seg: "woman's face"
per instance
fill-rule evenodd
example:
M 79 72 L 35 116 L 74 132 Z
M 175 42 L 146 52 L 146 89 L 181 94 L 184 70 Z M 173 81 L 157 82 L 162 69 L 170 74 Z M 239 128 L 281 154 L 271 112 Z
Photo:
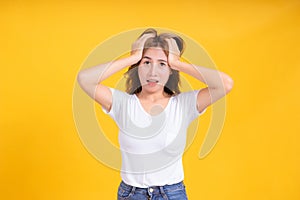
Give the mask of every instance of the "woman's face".
M 153 47 L 146 50 L 138 67 L 138 73 L 140 81 L 142 86 L 142 90 L 151 93 L 157 92 L 163 90 L 163 89 L 169 78 L 169 77 L 171 70 L 169 66 L 168 67 L 167 57 L 165 53 L 161 48 L 157 47 Z

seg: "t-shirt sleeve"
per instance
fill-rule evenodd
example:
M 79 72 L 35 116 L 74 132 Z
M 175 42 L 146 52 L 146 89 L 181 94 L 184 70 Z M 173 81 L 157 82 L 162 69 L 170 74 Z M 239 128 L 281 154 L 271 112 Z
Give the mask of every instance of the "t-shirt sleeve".
M 104 113 L 109 115 L 110 116 L 114 119 L 118 118 L 118 115 L 120 115 L 120 112 L 123 108 L 124 110 L 124 104 L 126 101 L 129 95 L 126 93 L 122 91 L 112 88 L 109 87 L 110 91 L 111 89 L 112 97 L 112 103 L 110 111 L 107 111 L 106 109 L 102 107 L 102 109 Z
M 206 112 L 207 108 L 206 108 L 201 112 L 198 111 L 197 106 L 197 98 L 198 94 L 202 89 L 198 90 L 194 90 L 186 92 L 180 93 L 178 96 L 179 99 L 183 108 L 183 111 L 187 117 L 189 123 L 193 121 L 194 119 L 203 114 Z

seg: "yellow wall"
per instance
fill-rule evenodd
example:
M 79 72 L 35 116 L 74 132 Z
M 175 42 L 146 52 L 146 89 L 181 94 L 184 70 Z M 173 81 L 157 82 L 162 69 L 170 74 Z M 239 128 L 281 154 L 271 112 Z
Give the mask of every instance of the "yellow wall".
M 91 1 L 12 1 L 0 1 L 0 22 L 1 26 L 0 53 L 0 199 L 115 199 L 117 187 L 120 181 L 119 172 L 100 164 L 86 149 L 80 141 L 74 122 L 72 110 L 72 92 L 80 66 L 94 48 L 109 37 L 124 31 L 146 26 L 161 27 L 176 30 L 194 39 L 206 49 L 220 70 L 229 74 L 234 79 L 234 88 L 226 98 L 226 119 L 220 139 L 211 153 L 203 159 L 199 159 L 198 155 L 205 133 L 211 122 L 211 107 L 201 118 L 201 125 L 195 140 L 184 156 L 185 174 L 185 181 L 190 199 L 223 200 L 257 199 L 262 200 L 300 199 L 300 135 L 299 81 L 300 77 L 300 5 L 298 0 L 264 1 L 208 1 L 211 3 L 186 0 L 180 3 L 173 1 L 150 1 L 146 3 L 130 1 L 131 3 Z

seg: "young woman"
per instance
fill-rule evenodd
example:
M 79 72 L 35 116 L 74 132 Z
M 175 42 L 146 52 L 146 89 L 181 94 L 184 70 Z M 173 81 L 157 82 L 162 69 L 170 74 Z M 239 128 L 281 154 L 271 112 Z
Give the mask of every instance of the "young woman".
M 183 181 L 184 177 L 182 162 L 182 155 L 185 147 L 186 133 L 189 124 L 197 117 L 204 113 L 207 107 L 224 96 L 232 89 L 233 83 L 232 79 L 225 73 L 215 70 L 197 66 L 180 61 L 185 45 L 181 37 L 171 33 L 158 34 L 155 29 L 146 29 L 132 45 L 131 55 L 127 57 L 80 71 L 78 75 L 78 82 L 83 90 L 91 97 L 102 106 L 104 112 L 110 115 L 115 121 L 119 128 L 119 139 L 122 157 L 121 181 L 118 191 L 118 200 L 137 200 L 156 199 L 183 200 L 188 199 Z M 206 84 L 207 88 L 181 93 L 179 89 L 179 71 L 188 74 Z M 127 79 L 125 92 L 103 85 L 102 81 L 127 66 L 131 66 L 125 74 Z

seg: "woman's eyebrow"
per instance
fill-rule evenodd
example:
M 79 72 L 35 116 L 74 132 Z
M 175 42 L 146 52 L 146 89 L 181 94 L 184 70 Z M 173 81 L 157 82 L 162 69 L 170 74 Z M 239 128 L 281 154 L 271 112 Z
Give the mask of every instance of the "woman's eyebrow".
M 147 56 L 143 56 L 143 60 L 145 58 L 151 60 L 152 60 L 152 58 Z M 168 62 L 166 60 L 162 59 L 158 59 L 158 61 L 163 62 Z
M 143 56 L 143 60 L 144 58 L 152 60 L 153 59 L 147 56 Z
M 166 62 L 167 64 L 167 61 L 162 59 L 158 59 L 158 61 L 162 62 Z

